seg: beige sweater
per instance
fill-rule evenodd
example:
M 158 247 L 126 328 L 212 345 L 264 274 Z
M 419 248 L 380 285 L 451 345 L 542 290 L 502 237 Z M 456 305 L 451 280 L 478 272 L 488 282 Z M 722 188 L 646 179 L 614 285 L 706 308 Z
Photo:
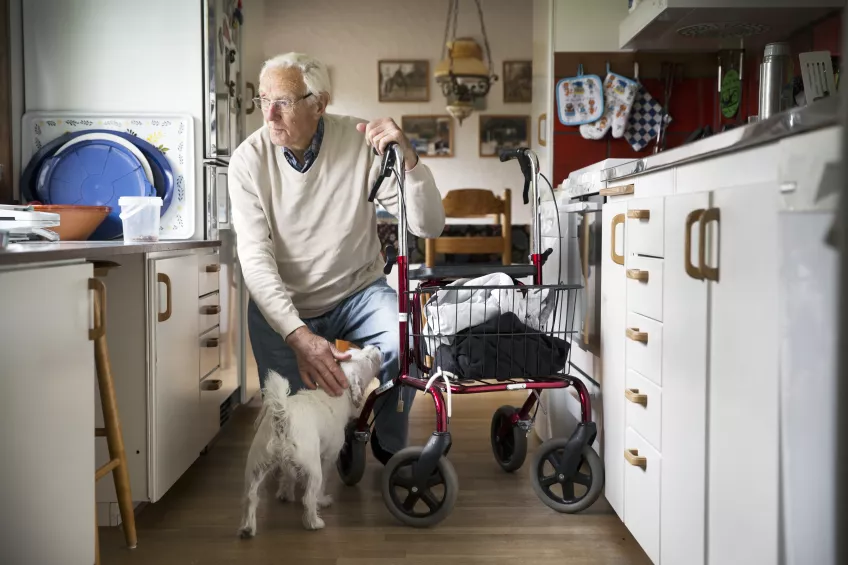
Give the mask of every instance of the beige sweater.
M 307 172 L 301 174 L 290 166 L 280 148 L 271 143 L 266 125 L 254 133 L 233 152 L 229 166 L 228 183 L 239 258 L 248 291 L 270 325 L 284 337 L 304 324 L 302 319 L 319 316 L 331 310 L 343 300 L 384 276 L 377 229 L 375 205 L 366 200 L 380 167 L 380 157 L 375 156 L 356 126 L 361 120 L 345 116 L 325 115 L 324 136 L 317 158 Z M 420 237 L 437 237 L 443 230 L 445 217 L 440 194 L 430 170 L 420 161 L 406 176 L 406 211 L 409 231 Z M 377 199 L 384 208 L 396 217 L 400 211 L 397 181 L 383 180 Z

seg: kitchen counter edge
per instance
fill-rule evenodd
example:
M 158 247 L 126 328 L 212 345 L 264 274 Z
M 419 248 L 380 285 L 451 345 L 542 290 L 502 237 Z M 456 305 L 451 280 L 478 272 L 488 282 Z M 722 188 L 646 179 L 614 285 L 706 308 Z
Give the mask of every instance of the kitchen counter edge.
M 99 260 L 126 255 L 220 247 L 220 240 L 175 240 L 133 244 L 126 244 L 121 241 L 115 242 L 42 242 L 9 244 L 6 248 L 0 250 L 0 267 L 34 263 L 39 263 L 78 260 Z

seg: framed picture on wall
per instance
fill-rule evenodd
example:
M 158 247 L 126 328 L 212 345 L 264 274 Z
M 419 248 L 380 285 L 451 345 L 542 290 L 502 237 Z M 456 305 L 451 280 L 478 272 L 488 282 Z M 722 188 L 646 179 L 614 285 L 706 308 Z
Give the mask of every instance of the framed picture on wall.
M 502 151 L 530 145 L 530 115 L 479 115 L 479 157 L 498 157 Z
M 453 118 L 448 115 L 410 115 L 401 117 L 401 128 L 412 144 L 420 157 L 453 157 Z
M 426 102 L 430 100 L 430 77 L 428 60 L 378 60 L 379 96 L 379 102 Z
M 504 90 L 503 95 L 504 103 L 532 103 L 532 61 L 504 61 L 503 66 L 503 85 Z

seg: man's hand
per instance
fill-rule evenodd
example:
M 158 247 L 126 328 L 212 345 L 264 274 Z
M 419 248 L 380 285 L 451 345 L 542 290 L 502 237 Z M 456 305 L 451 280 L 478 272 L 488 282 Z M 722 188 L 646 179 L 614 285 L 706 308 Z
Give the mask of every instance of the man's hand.
M 357 124 L 357 131 L 365 134 L 365 138 L 371 146 L 375 148 L 380 155 L 383 155 L 386 147 L 392 141 L 396 142 L 403 150 L 404 154 L 405 170 L 411 170 L 418 162 L 418 157 L 417 153 L 398 125 L 390 118 L 382 118 L 370 122 L 366 124 L 362 123 Z
M 287 343 L 295 353 L 300 374 L 303 382 L 307 388 L 314 389 L 318 386 L 332 396 L 340 396 L 348 386 L 347 378 L 339 366 L 337 361 L 350 359 L 350 354 L 338 351 L 335 346 L 326 340 L 314 334 L 306 326 L 301 326 L 286 338 Z

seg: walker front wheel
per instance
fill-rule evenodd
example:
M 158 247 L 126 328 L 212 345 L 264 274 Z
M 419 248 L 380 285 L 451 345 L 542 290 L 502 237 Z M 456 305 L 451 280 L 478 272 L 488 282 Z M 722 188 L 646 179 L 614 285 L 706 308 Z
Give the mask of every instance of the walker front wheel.
M 383 499 L 390 513 L 402 523 L 410 527 L 425 528 L 438 524 L 450 514 L 456 502 L 459 485 L 455 470 L 451 462 L 444 456 L 440 457 L 435 469 L 426 480 L 419 484 L 415 484 L 414 475 L 415 466 L 420 458 L 424 448 L 417 446 L 403 449 L 394 455 L 387 464 L 383 473 L 381 488 Z

